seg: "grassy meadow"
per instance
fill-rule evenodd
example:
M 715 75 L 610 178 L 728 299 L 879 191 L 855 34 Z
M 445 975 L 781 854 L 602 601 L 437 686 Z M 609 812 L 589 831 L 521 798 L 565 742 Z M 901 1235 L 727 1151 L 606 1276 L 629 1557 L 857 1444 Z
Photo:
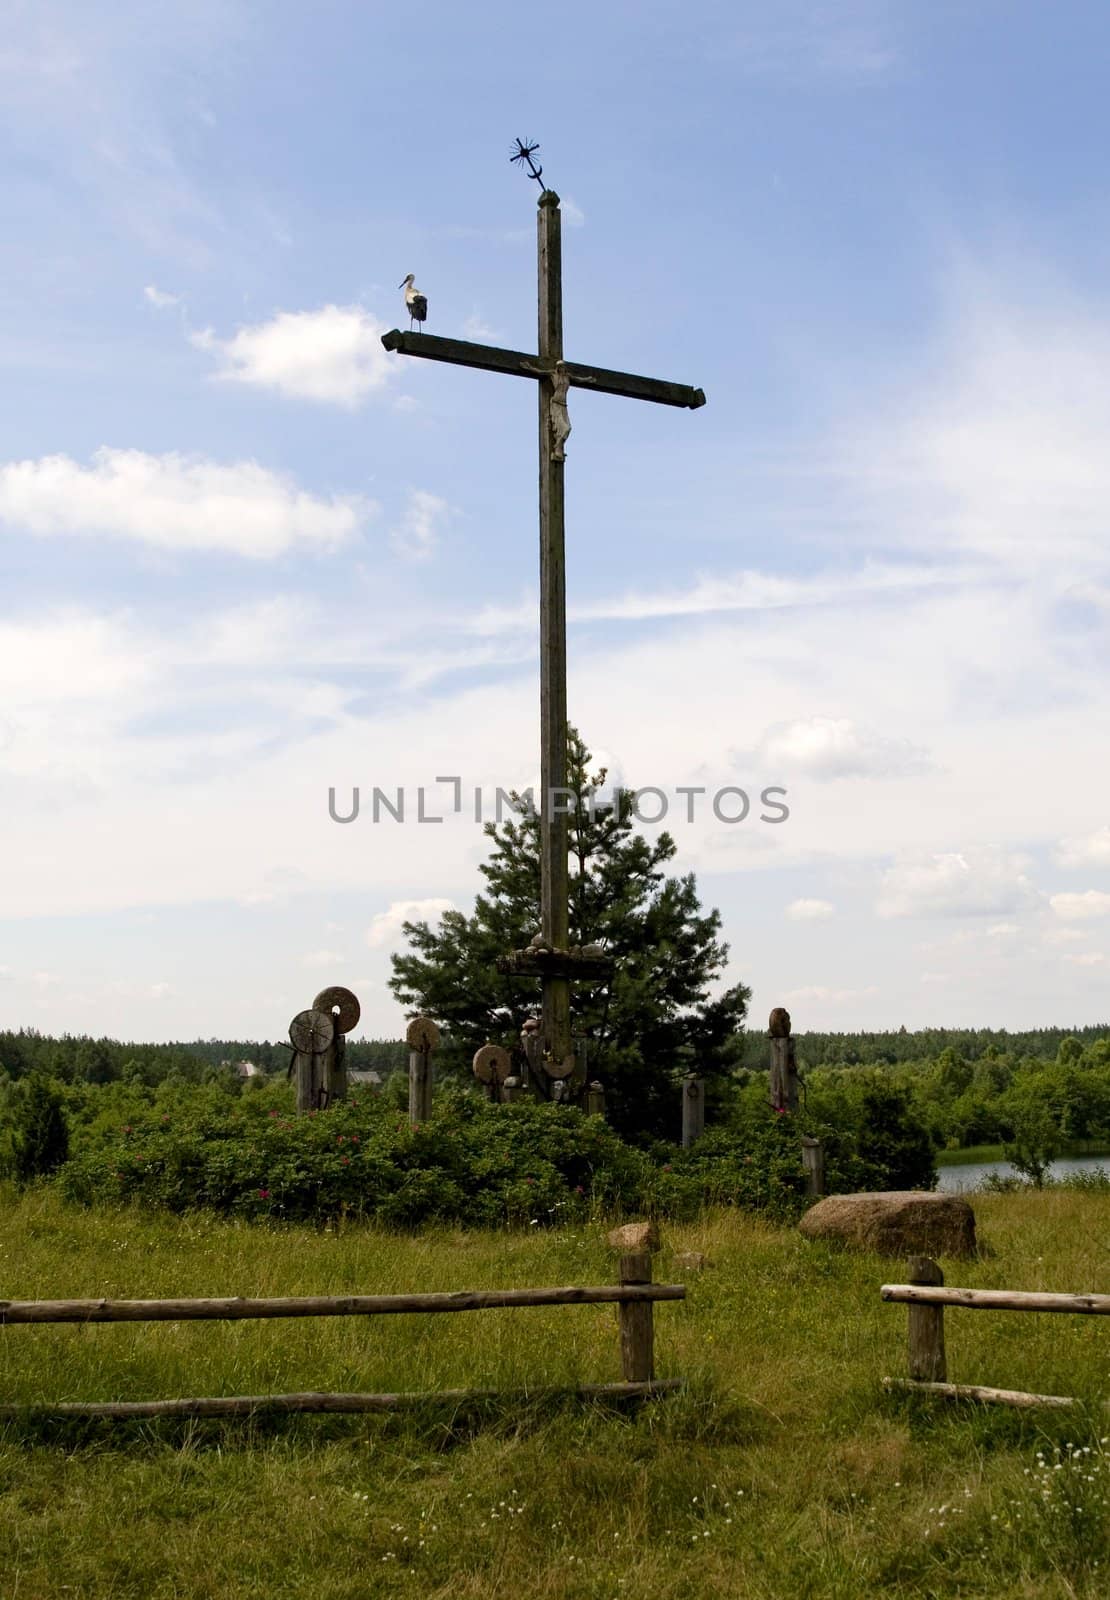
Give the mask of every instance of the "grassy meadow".
M 1110 1449 L 1098 1436 L 1109 1331 L 1099 1318 L 948 1312 L 949 1375 L 955 1380 L 1080 1395 L 1090 1407 L 1067 1417 L 887 1398 L 878 1380 L 905 1371 L 906 1308 L 879 1302 L 879 1283 L 903 1276 L 898 1262 L 833 1252 L 744 1213 L 718 1210 L 696 1223 L 666 1229 L 656 1275 L 687 1277 L 688 1300 L 656 1307 L 657 1370 L 689 1380 L 684 1392 L 633 1411 L 542 1398 L 386 1417 L 191 1422 L 61 1423 L 34 1415 L 0 1427 L 0 1595 L 6 1600 L 75 1595 L 107 1600 L 414 1597 L 653 1600 L 729 1596 L 849 1600 L 869 1596 L 1093 1597 L 1108 1592 Z M 423 1317 L 0 1329 L 0 1398 L 8 1402 L 266 1392 L 311 1388 L 379 1390 L 565 1384 L 620 1378 L 615 1307 L 599 1305 Z M 142 1213 L 64 1209 L 50 1190 L 1 1197 L 0 1295 L 11 1298 L 368 1292 L 614 1280 L 603 1224 L 532 1232 L 314 1230 Z M 946 1266 L 949 1282 L 1030 1289 L 1110 1290 L 1110 1195 L 1052 1190 L 975 1197 L 984 1258 Z M 669 1257 L 679 1250 L 703 1250 L 712 1264 L 698 1274 L 676 1274 Z M 1091 1454 L 1055 1465 L 1065 1442 Z

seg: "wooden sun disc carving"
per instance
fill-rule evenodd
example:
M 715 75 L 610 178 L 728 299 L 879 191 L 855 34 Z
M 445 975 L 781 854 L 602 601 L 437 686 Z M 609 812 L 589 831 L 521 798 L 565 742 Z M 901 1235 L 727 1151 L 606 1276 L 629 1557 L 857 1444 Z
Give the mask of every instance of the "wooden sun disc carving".
M 479 1048 L 473 1059 L 473 1071 L 480 1081 L 487 1084 L 493 1082 L 504 1083 L 511 1073 L 511 1055 L 504 1047 L 488 1043 Z
M 335 1031 L 333 1019 L 329 1012 L 313 1008 L 302 1011 L 294 1018 L 289 1029 L 290 1039 L 297 1051 L 303 1054 L 314 1054 L 323 1052 L 332 1044 Z
M 550 1078 L 557 1080 L 562 1080 L 571 1076 L 575 1070 L 576 1062 L 575 1055 L 571 1052 L 559 1062 L 552 1058 L 543 1060 L 544 1069 Z
M 436 1048 L 440 1037 L 438 1027 L 429 1017 L 417 1016 L 410 1021 L 406 1030 L 406 1043 L 410 1049 L 426 1053 Z
M 342 986 L 331 986 L 320 992 L 313 1002 L 313 1009 L 331 1014 L 338 1010 L 338 1030 L 345 1034 L 351 1032 L 357 1025 L 360 1018 L 360 1003 L 352 991 Z

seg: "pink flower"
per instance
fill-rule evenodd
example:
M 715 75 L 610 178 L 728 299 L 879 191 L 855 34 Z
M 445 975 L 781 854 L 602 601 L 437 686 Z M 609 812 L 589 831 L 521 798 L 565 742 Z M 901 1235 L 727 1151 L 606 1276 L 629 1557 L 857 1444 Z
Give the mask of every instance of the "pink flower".
M 258 1191 L 259 1198 L 265 1200 L 270 1198 L 270 1190 L 261 1187 Z
M 126 1134 L 130 1134 L 132 1131 L 132 1125 L 126 1125 L 123 1130 Z
M 342 1164 L 349 1164 L 350 1158 L 346 1155 L 342 1157 Z
M 580 1195 L 584 1193 L 584 1188 L 580 1185 L 575 1185 L 575 1193 Z
M 355 1134 L 351 1136 L 352 1142 L 359 1143 L 359 1135 Z
M 345 1138 L 342 1134 L 337 1137 L 337 1143 L 341 1144 L 345 1142 Z
M 662 1168 L 662 1172 L 670 1172 L 672 1169 L 671 1164 L 665 1164 Z

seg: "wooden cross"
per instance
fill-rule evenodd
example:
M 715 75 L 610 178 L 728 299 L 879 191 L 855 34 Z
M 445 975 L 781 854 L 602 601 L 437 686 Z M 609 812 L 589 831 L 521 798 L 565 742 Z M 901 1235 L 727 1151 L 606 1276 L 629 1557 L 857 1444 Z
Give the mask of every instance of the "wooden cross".
M 538 380 L 539 413 L 541 780 L 541 933 L 550 953 L 532 969 L 541 975 L 543 1050 L 561 1078 L 572 1057 L 570 1017 L 570 978 L 578 973 L 569 955 L 568 821 L 566 812 L 567 738 L 564 504 L 565 445 L 570 429 L 566 400 L 568 387 L 588 387 L 594 391 L 696 410 L 706 402 L 700 388 L 563 361 L 561 218 L 558 194 L 545 188 L 538 200 L 538 355 L 395 329 L 383 336 L 382 345 L 394 352 Z

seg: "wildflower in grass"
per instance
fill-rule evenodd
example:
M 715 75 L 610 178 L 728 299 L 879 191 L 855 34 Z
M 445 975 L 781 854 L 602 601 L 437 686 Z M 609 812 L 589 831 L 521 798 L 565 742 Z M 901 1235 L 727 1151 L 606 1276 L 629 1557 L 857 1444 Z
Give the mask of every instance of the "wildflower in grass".
M 267 1200 L 270 1198 L 270 1191 L 265 1188 L 260 1188 L 258 1191 L 258 1195 L 260 1199 Z

